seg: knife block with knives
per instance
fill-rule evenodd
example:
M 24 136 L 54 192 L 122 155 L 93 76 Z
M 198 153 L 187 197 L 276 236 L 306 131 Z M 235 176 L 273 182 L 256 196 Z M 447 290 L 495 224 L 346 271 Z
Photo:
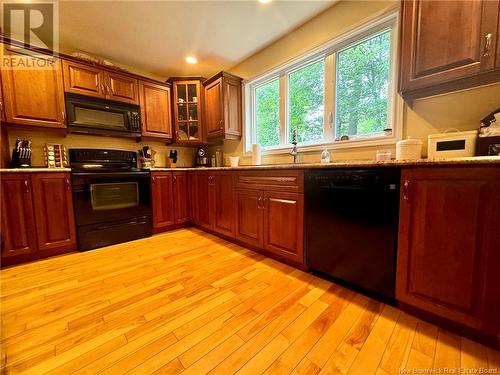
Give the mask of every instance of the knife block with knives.
M 12 157 L 11 164 L 13 168 L 24 168 L 31 167 L 31 156 L 32 152 L 31 147 L 31 141 L 26 139 L 21 140 L 17 139 L 12 153 Z

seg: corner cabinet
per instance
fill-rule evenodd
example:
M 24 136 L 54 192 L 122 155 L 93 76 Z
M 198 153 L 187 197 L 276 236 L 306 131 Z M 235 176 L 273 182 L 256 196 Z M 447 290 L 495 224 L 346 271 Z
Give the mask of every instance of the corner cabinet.
M 2 87 L 4 102 L 5 119 L 7 123 L 40 127 L 65 128 L 65 110 L 62 67 L 60 59 L 51 57 L 21 55 L 13 53 L 13 59 L 28 59 L 26 63 L 37 68 L 23 69 L 12 69 L 2 68 Z
M 142 137 L 161 139 L 168 141 L 172 140 L 171 105 L 171 92 L 170 86 L 154 83 L 147 81 L 142 81 L 139 83 L 140 103 L 141 109 Z
M 173 123 L 175 134 L 175 143 L 181 145 L 198 145 L 204 142 L 205 138 L 205 131 L 202 107 L 203 100 L 201 86 L 202 82 L 205 78 L 189 78 L 171 78 L 167 81 L 172 83 L 173 97 L 172 105 L 173 107 Z
M 495 341 L 499 332 L 500 316 L 499 286 L 500 282 L 500 254 L 499 250 L 500 236 L 497 219 L 500 208 L 500 168 L 494 167 L 413 168 L 403 169 L 402 178 L 398 248 L 396 299 L 405 304 L 481 333 Z
M 439 1 L 410 0 L 402 2 L 400 76 L 400 90 L 404 97 L 421 97 L 499 81 L 500 72 L 495 70 L 495 61 L 498 70 L 500 56 L 497 53 L 499 6 L 500 2 L 496 0 L 458 1 L 445 2 Z
M 68 252 L 76 249 L 76 239 L 70 178 L 68 173 L 49 172 L 47 173 L 6 173 L 1 175 L 2 194 L 1 199 L 1 215 L 2 266 L 6 266 Z
M 206 135 L 207 139 L 222 139 L 237 140 L 241 138 L 242 130 L 242 111 L 241 78 L 235 76 L 225 72 L 221 72 L 204 82 L 205 123 L 206 127 Z

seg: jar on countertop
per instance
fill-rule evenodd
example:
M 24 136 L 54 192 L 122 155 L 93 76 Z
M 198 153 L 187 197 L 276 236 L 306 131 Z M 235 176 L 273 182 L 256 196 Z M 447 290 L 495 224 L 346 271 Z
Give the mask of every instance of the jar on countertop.
M 402 140 L 397 142 L 396 147 L 396 160 L 414 160 L 421 159 L 422 155 L 422 141 L 419 139 L 411 139 L 409 136 L 406 140 Z

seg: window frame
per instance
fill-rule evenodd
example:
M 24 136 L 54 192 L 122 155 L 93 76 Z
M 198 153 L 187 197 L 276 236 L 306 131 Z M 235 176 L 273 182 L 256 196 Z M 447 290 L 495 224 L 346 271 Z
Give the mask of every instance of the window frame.
M 289 121 L 288 117 L 289 105 L 288 84 L 289 74 L 294 72 L 319 60 L 324 59 L 325 74 L 324 79 L 325 90 L 324 95 L 324 135 L 322 141 L 302 142 L 297 145 L 302 152 L 322 150 L 326 147 L 330 149 L 344 149 L 394 144 L 402 138 L 403 108 L 403 101 L 397 91 L 399 13 L 396 9 L 392 11 L 376 18 L 369 22 L 345 32 L 340 36 L 308 52 L 258 76 L 243 82 L 244 122 L 244 130 L 243 138 L 245 155 L 251 155 L 252 145 L 256 141 L 255 122 L 255 88 L 272 80 L 278 78 L 280 83 L 280 144 L 275 146 L 262 147 L 263 154 L 278 154 L 287 153 L 292 145 L 288 141 Z M 384 32 L 391 29 L 391 54 L 388 95 L 389 104 L 388 113 L 389 124 L 392 129 L 392 135 L 388 136 L 383 134 L 354 136 L 345 141 L 335 141 L 336 80 L 337 70 L 335 61 L 338 52 L 364 41 Z

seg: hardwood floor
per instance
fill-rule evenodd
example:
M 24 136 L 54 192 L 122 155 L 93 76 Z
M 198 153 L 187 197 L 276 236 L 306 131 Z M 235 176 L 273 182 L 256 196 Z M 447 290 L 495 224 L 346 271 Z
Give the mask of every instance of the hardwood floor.
M 183 229 L 149 238 L 88 252 L 68 255 L 1 270 L 2 358 L 3 373 L 49 374 L 233 374 L 398 374 L 400 369 L 429 368 L 500 368 L 499 352 L 445 331 L 388 306 L 195 229 Z

